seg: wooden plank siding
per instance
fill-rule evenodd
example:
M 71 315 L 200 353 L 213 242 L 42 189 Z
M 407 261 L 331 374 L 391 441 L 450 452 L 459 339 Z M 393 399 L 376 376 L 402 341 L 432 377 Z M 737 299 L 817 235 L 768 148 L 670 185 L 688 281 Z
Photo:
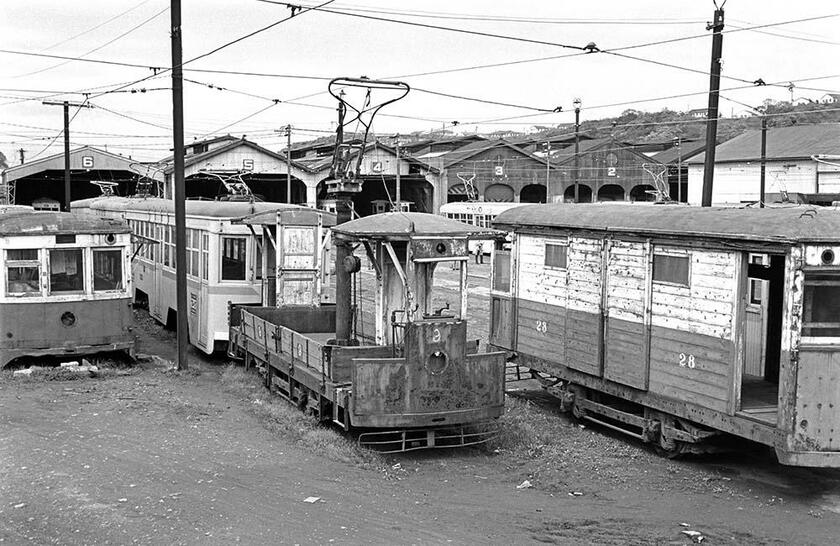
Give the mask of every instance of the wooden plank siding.
M 737 362 L 735 309 L 741 296 L 739 288 L 742 252 L 705 249 L 686 249 L 628 237 L 597 238 L 558 233 L 549 235 L 517 233 L 516 305 L 517 351 L 596 376 L 603 372 L 604 379 L 662 396 L 695 404 L 718 411 L 731 413 L 733 369 Z M 689 256 L 689 285 L 652 281 L 652 256 L 656 253 Z M 546 267 L 545 248 L 547 244 L 568 244 L 566 269 Z

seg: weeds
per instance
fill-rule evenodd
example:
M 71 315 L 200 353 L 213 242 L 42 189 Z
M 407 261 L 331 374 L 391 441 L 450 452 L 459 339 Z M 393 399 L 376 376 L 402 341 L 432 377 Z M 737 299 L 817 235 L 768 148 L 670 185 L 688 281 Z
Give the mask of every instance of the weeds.
M 270 430 L 291 440 L 309 451 L 326 457 L 332 460 L 356 465 L 367 468 L 380 468 L 383 464 L 382 459 L 376 454 L 359 446 L 335 430 L 322 425 L 314 417 L 307 415 L 284 400 L 270 394 L 264 387 L 258 376 L 232 365 L 226 368 L 221 376 L 221 383 L 226 390 L 250 402 L 250 407 L 254 414 L 262 420 Z

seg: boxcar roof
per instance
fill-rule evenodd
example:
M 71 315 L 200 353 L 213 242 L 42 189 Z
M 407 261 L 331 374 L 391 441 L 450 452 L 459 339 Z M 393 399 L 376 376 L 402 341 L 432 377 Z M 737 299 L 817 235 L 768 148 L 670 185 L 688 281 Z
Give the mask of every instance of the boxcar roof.
M 269 210 L 255 213 L 238 219 L 233 221 L 234 224 L 255 225 L 276 225 L 279 212 L 281 224 L 296 225 L 316 225 L 318 221 L 318 216 L 321 216 L 322 225 L 326 227 L 330 227 L 335 225 L 336 216 L 335 213 L 307 207 L 296 207 L 292 209 L 287 209 Z
M 119 220 L 103 218 L 90 215 L 80 215 L 67 212 L 43 211 L 22 211 L 20 212 L 10 212 L 0 215 L 0 236 L 6 237 L 17 236 L 35 236 L 61 234 L 128 233 L 130 230 L 127 223 Z
M 840 242 L 840 209 L 811 206 L 787 206 L 760 208 L 730 208 L 654 205 L 602 204 L 551 204 L 515 207 L 498 215 L 494 221 L 494 226 L 504 229 L 534 228 L 543 227 L 631 233 L 650 235 L 662 235 L 764 242 Z
M 307 207 L 283 203 L 234 201 L 186 200 L 185 204 L 186 214 L 190 216 L 226 219 L 240 218 L 260 212 L 282 210 L 299 210 Z M 101 196 L 72 202 L 71 207 L 86 207 L 96 210 L 116 212 L 131 211 L 162 213 L 174 213 L 174 200 L 151 197 L 131 197 Z
M 474 226 L 433 214 L 414 212 L 391 212 L 371 215 L 338 225 L 332 229 L 337 234 L 350 238 L 406 240 L 412 237 L 468 237 L 472 238 L 481 237 L 504 237 L 504 233 L 493 229 Z

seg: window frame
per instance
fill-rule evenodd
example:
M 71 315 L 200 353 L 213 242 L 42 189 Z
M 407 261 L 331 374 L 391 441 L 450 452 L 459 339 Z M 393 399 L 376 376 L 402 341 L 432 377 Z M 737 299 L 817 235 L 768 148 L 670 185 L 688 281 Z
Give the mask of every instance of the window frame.
M 543 262 L 543 266 L 548 269 L 560 271 L 568 271 L 568 260 L 569 246 L 568 242 L 544 241 L 543 249 L 544 251 Z M 552 247 L 563 248 L 563 259 L 564 265 L 560 266 L 547 263 L 549 255 L 548 251 L 548 247 Z
M 17 297 L 26 298 L 43 296 L 44 292 L 44 288 L 42 279 L 43 269 L 42 253 L 40 248 L 10 248 L 5 250 L 4 263 L 5 285 L 3 294 L 7 297 Z M 37 272 L 38 288 L 37 292 L 12 292 L 9 288 L 9 268 L 23 268 L 25 267 L 37 267 Z M 36 254 L 36 259 L 9 259 L 9 252 L 17 250 L 34 250 Z
M 91 294 L 102 294 L 126 292 L 127 288 L 126 284 L 126 273 L 124 248 L 104 247 L 90 247 L 91 255 Z M 96 252 L 102 252 L 119 253 L 118 262 L 120 269 L 119 285 L 117 288 L 99 289 L 96 288 Z
M 651 261 L 651 281 L 656 284 L 676 287 L 690 289 L 691 285 L 692 271 L 692 254 L 689 252 L 681 252 L 672 250 L 660 249 L 654 249 Z M 667 280 L 662 280 L 656 279 L 656 258 L 659 257 L 685 259 L 687 264 L 686 277 L 685 283 Z
M 249 256 L 248 247 L 248 241 L 249 237 L 245 235 L 226 234 L 219 237 L 219 273 L 219 282 L 248 282 L 248 260 Z M 245 254 L 243 259 L 241 260 L 243 265 L 243 274 L 242 278 L 233 279 L 225 278 L 224 270 L 225 252 L 225 244 L 227 240 L 242 240 Z
M 803 280 L 803 290 L 801 312 L 801 339 L 803 344 L 820 345 L 836 345 L 840 344 L 840 335 L 813 335 L 812 331 L 806 334 L 806 329 L 811 328 L 821 328 L 809 325 L 816 324 L 822 325 L 831 324 L 836 324 L 835 330 L 840 330 L 840 320 L 836 323 L 828 323 L 819 321 L 807 320 L 807 313 L 814 310 L 809 308 L 808 301 L 809 287 L 818 286 L 832 286 L 840 290 L 840 273 L 833 271 L 806 271 Z M 835 278 L 829 280 L 825 279 L 826 276 Z M 822 298 L 818 298 L 817 301 L 826 301 Z M 822 326 L 822 328 L 832 328 L 828 326 Z
M 52 297 L 56 296 L 88 294 L 87 283 L 88 283 L 86 251 L 87 247 L 77 246 L 71 247 L 53 247 L 47 248 L 47 260 L 48 272 L 47 295 Z M 53 267 L 52 252 L 72 252 L 78 252 L 81 257 L 81 263 L 77 270 L 82 275 L 82 288 L 79 290 L 63 290 L 57 291 L 53 289 Z

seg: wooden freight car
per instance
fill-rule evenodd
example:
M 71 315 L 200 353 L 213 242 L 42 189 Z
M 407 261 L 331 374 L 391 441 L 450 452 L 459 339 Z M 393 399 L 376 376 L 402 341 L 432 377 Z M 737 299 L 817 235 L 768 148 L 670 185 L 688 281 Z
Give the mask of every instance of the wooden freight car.
M 773 446 L 781 463 L 804 466 L 840 466 L 840 210 L 805 207 L 726 209 L 708 208 L 565 204 L 521 207 L 499 214 L 493 227 L 513 232 L 512 251 L 497 247 L 493 259 L 490 343 L 514 352 L 520 363 L 556 378 L 563 400 L 576 414 L 632 434 L 672 452 L 695 451 L 711 436 L 724 432 Z

